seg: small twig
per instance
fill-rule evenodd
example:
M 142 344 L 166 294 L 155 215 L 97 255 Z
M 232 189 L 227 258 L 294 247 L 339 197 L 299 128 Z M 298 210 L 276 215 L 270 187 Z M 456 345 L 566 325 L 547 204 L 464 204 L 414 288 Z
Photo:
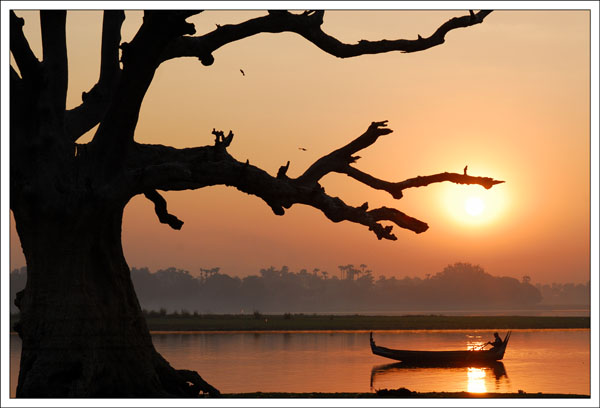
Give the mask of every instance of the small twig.
M 215 146 L 217 146 L 228 147 L 231 143 L 234 136 L 233 132 L 230 130 L 227 136 L 224 136 L 224 132 L 220 130 L 216 130 L 213 128 L 212 134 L 215 135 Z
M 280 167 L 277 174 L 277 178 L 279 179 L 287 177 L 286 174 L 289 168 L 290 162 L 291 161 L 287 161 L 286 165 Z

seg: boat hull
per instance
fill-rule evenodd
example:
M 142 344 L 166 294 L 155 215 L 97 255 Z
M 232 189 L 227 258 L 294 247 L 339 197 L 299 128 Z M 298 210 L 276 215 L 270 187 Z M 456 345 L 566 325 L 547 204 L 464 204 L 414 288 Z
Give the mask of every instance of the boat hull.
M 373 354 L 383 357 L 399 361 L 413 363 L 453 362 L 489 362 L 502 360 L 510 336 L 510 332 L 508 332 L 502 344 L 499 348 L 490 350 L 470 350 L 448 351 L 427 351 L 405 350 L 390 349 L 385 347 L 377 346 L 373 340 L 371 332 L 370 344 Z

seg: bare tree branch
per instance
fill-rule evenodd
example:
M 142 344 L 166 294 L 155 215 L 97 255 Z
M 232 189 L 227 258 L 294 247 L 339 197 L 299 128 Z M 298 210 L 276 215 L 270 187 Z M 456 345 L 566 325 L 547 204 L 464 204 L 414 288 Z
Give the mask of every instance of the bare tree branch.
M 281 215 L 294 204 L 305 204 L 320 210 L 333 222 L 349 221 L 364 225 L 374 232 L 379 239 L 396 239 L 391 226 L 382 226 L 379 221 L 391 221 L 400 227 L 419 233 L 424 231 L 428 228 L 426 224 L 404 214 L 397 210 L 384 207 L 367 212 L 367 204 L 357 207 L 349 206 L 339 198 L 328 196 L 319 184 L 308 185 L 286 177 L 282 178 L 273 177 L 263 170 L 247 163 L 239 162 L 228 154 L 215 154 L 215 149 L 211 146 L 187 149 L 178 149 L 157 145 L 139 145 L 137 163 L 146 162 L 146 164 L 129 172 L 126 177 L 118 181 L 125 187 L 136 186 L 134 194 L 153 189 L 168 190 L 179 190 L 196 189 L 216 185 L 232 186 L 243 192 L 263 199 L 271 208 L 276 215 Z
M 379 179 L 349 165 L 361 157 L 352 155 L 374 143 L 380 136 L 392 133 L 391 129 L 387 128 L 387 121 L 372 122 L 366 132 L 345 146 L 319 159 L 303 174 L 297 180 L 304 183 L 314 183 L 330 172 L 336 172 L 345 174 L 370 187 L 389 192 L 396 200 L 403 197 L 402 191 L 407 188 L 424 186 L 438 182 L 449 181 L 459 184 L 478 184 L 488 189 L 495 185 L 503 182 L 487 177 L 475 177 L 464 174 L 452 173 L 447 172 L 428 176 L 412 178 L 401 182 L 390 182 Z
M 293 204 L 305 204 L 320 210 L 333 222 L 349 221 L 367 226 L 380 239 L 396 240 L 391 227 L 382 225 L 380 221 L 389 221 L 404 229 L 419 233 L 426 231 L 429 225 L 394 208 L 381 207 L 369 211 L 367 202 L 358 207 L 350 206 L 337 197 L 329 196 L 318 182 L 321 177 L 330 172 L 345 173 L 371 187 L 388 191 L 396 198 L 402 198 L 402 189 L 427 185 L 435 182 L 448 181 L 464 184 L 479 184 L 487 188 L 502 182 L 485 177 L 477 177 L 452 173 L 444 173 L 423 177 L 418 177 L 395 183 L 385 182 L 350 167 L 349 163 L 355 160 L 354 153 L 371 145 L 381 136 L 393 132 L 386 127 L 387 121 L 372 123 L 365 133 L 348 144 L 316 161 L 302 176 L 292 179 L 285 175 L 290 162 L 280 168 L 275 177 L 247 162 L 241 163 L 227 153 L 222 131 L 212 131 L 216 136 L 215 145 L 184 149 L 177 149 L 160 145 L 137 145 L 131 150 L 128 162 L 132 164 L 125 178 L 119 181 L 123 187 L 116 189 L 132 195 L 157 189 L 164 190 L 175 190 L 196 189 L 214 185 L 234 186 L 239 190 L 262 199 L 268 204 L 276 215 L 283 215 Z M 234 138 L 231 131 L 228 138 Z
M 178 230 L 182 228 L 183 222 L 173 215 L 168 213 L 166 200 L 155 190 L 151 190 L 144 193 L 145 197 L 154 203 L 155 207 L 155 211 L 157 215 L 160 222 L 168 225 L 172 228 Z
M 391 129 L 387 128 L 387 119 L 386 121 L 374 122 L 370 125 L 366 132 L 345 146 L 321 158 L 308 168 L 305 173 L 297 179 L 301 182 L 317 182 L 325 175 L 331 172 L 342 172 L 352 162 L 356 161 L 359 157 L 351 156 L 358 151 L 363 149 L 373 144 L 380 136 L 392 133 Z
M 371 187 L 375 189 L 381 190 L 385 190 L 391 194 L 393 198 L 398 199 L 403 198 L 402 188 L 398 188 L 395 183 L 385 181 L 377 178 L 369 174 L 363 172 L 355 168 L 348 165 L 344 168 L 339 171 L 339 172 L 347 175 L 362 183 Z
M 327 195 L 322 187 L 316 183 L 310 186 L 288 178 L 277 178 L 250 164 L 237 161 L 227 154 L 218 159 L 210 160 L 211 154 L 209 147 L 179 150 L 162 146 L 153 146 L 154 154 L 168 158 L 168 162 L 148 166 L 138 171 L 131 173 L 129 179 L 141 182 L 140 188 L 158 188 L 162 190 L 175 190 L 196 189 L 214 185 L 224 185 L 233 186 L 245 193 L 259 197 L 267 203 L 276 215 L 281 215 L 294 204 L 305 204 L 320 210 L 333 222 L 340 222 L 346 220 L 367 226 L 380 239 L 396 239 L 389 226 L 383 226 L 378 222 L 388 220 L 403 228 L 419 233 L 427 230 L 427 225 L 394 209 L 383 208 L 367 211 L 367 205 L 357 207 L 349 206 L 339 198 Z
M 369 211 L 369 213 L 373 219 L 378 221 L 389 220 L 403 228 L 410 230 L 416 233 L 420 233 L 424 232 L 429 228 L 427 224 L 419 220 L 409 216 L 394 208 L 383 207 Z M 394 235 L 391 232 L 391 227 L 384 227 L 381 237 L 377 232 L 375 232 L 380 240 L 381 238 L 391 239 L 396 239 Z M 388 233 L 390 237 L 388 238 Z
M 213 31 L 202 36 L 194 37 L 181 37 L 172 42 L 162 56 L 162 60 L 181 57 L 198 57 L 204 65 L 211 65 L 214 60 L 212 53 L 219 48 L 226 44 L 261 33 L 269 33 L 292 32 L 299 34 L 325 52 L 340 58 L 346 58 L 369 54 L 375 54 L 396 51 L 408 53 L 421 51 L 444 43 L 446 34 L 454 29 L 467 27 L 481 23 L 492 10 L 484 10 L 464 16 L 452 18 L 440 26 L 431 36 L 424 38 L 419 35 L 417 39 L 411 40 L 404 39 L 372 41 L 362 40 L 355 44 L 346 44 L 322 31 L 321 26 L 323 22 L 324 10 L 295 14 L 285 11 L 270 11 L 268 15 L 249 20 L 240 24 L 219 26 Z
M 116 146 L 122 146 L 132 142 L 134 133 L 143 99 L 159 64 L 159 58 L 167 44 L 176 38 L 185 34 L 195 34 L 194 25 L 185 21 L 188 16 L 198 13 L 198 11 L 177 11 L 146 10 L 144 14 L 144 21 L 131 42 L 121 44 L 122 54 L 123 72 L 111 103 L 93 141 L 93 147 L 108 152 L 113 151 Z
M 82 135 L 99 123 L 107 110 L 121 72 L 119 64 L 119 46 L 121 39 L 120 31 L 125 17 L 124 10 L 105 10 L 103 20 L 101 54 L 101 65 L 99 79 L 89 92 L 82 94 L 82 104 L 66 113 L 66 129 L 69 139 L 75 141 Z
M 50 107 L 58 112 L 64 112 L 65 108 L 68 80 L 68 69 L 66 39 L 66 10 L 40 10 L 40 17 L 42 40 L 43 57 L 44 75 L 48 78 L 47 82 L 48 96 L 50 99 Z
M 422 51 L 444 43 L 446 34 L 450 31 L 459 28 L 464 28 L 481 23 L 486 16 L 492 12 L 491 10 L 482 10 L 477 13 L 471 13 L 468 16 L 456 17 L 449 20 L 440 26 L 431 36 L 424 38 L 419 35 L 416 40 L 388 40 L 372 41 L 362 40 L 355 44 L 345 44 L 319 30 L 314 29 L 306 33 L 299 33 L 312 42 L 324 51 L 340 58 L 344 58 L 353 57 L 366 54 L 375 54 L 393 51 L 399 51 L 407 53 Z
M 375 189 L 383 190 L 389 192 L 395 199 L 399 199 L 403 197 L 402 191 L 407 188 L 418 187 L 422 187 L 434 183 L 449 181 L 457 184 L 480 185 L 489 190 L 494 185 L 504 183 L 504 181 L 497 180 L 487 177 L 477 177 L 464 174 L 446 172 L 427 176 L 420 176 L 399 182 L 390 182 L 378 179 L 351 166 L 348 166 L 339 173 L 343 173 Z
M 426 186 L 433 183 L 448 181 L 458 184 L 466 184 L 470 185 L 477 184 L 482 186 L 486 189 L 490 189 L 494 185 L 506 182 L 487 177 L 477 177 L 464 174 L 445 172 L 428 176 L 420 176 L 397 183 L 398 186 L 402 189 Z
M 119 47 L 121 39 L 121 28 L 125 18 L 125 14 L 123 10 L 104 10 L 101 52 L 101 62 L 99 84 L 109 84 L 114 82 L 120 73 L 119 54 Z
M 25 36 L 22 28 L 24 24 L 24 20 L 16 16 L 16 14 L 11 9 L 10 14 L 10 50 L 14 57 L 23 78 L 32 77 L 39 74 L 40 63 L 33 53 Z

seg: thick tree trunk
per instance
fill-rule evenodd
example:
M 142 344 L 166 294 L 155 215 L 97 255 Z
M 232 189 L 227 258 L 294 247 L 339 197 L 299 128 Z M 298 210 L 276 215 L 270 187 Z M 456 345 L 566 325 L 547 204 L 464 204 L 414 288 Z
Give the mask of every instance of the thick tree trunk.
M 212 53 L 224 45 L 260 33 L 296 32 L 328 53 L 341 58 L 392 51 L 416 52 L 441 44 L 448 31 L 481 23 L 490 12 L 484 10 L 447 21 L 426 39 L 343 43 L 321 31 L 323 11 L 294 14 L 279 10 L 239 24 L 222 26 L 200 37 L 190 37 L 196 30 L 186 19 L 200 11 L 146 11 L 140 28 L 130 43 L 122 43 L 120 34 L 125 12 L 116 10 L 104 14 L 100 78 L 90 93 L 83 93 L 80 107 L 66 111 L 68 68 L 65 10 L 40 11 L 43 62 L 38 61 L 23 32 L 23 20 L 11 11 L 10 26 L 10 49 L 20 72 L 11 67 L 10 78 L 11 204 L 28 267 L 28 283 L 15 302 L 21 311 L 20 333 L 23 345 L 17 397 L 110 397 L 195 396 L 201 393 L 220 394 L 193 371 L 173 369 L 155 350 L 135 293 L 121 247 L 121 223 L 124 206 L 131 196 L 142 193 L 154 203 L 159 220 L 178 230 L 182 222 L 166 211 L 166 202 L 155 189 L 180 190 L 223 184 L 263 198 L 278 216 L 295 204 L 305 204 L 321 210 L 332 222 L 349 221 L 367 226 L 380 239 L 396 239 L 391 227 L 379 223 L 386 220 L 420 234 L 429 226 L 393 208 L 384 207 L 368 210 L 368 202 L 357 208 L 325 193 L 318 180 L 332 172 L 343 173 L 373 188 L 387 191 L 398 200 L 404 189 L 445 181 L 466 184 L 479 184 L 487 188 L 502 181 L 451 173 L 444 173 L 392 183 L 380 180 L 349 165 L 358 160 L 357 152 L 373 144 L 381 136 L 391 133 L 385 121 L 372 123 L 367 132 L 345 146 L 316 161 L 301 177 L 292 180 L 285 175 L 290 163 L 280 168 L 276 178 L 256 167 L 239 162 L 225 152 L 234 135 L 213 130 L 216 146 L 184 149 L 134 144 L 134 134 L 142 102 L 158 67 L 164 60 L 185 56 L 197 56 L 205 66 L 214 63 Z M 98 129 L 91 143 L 76 146 L 76 139 L 98 123 Z
M 155 350 L 130 278 L 130 272 L 123 255 L 121 243 L 121 225 L 123 206 L 116 208 L 89 203 L 70 214 L 41 216 L 42 212 L 14 212 L 17 227 L 27 261 L 28 271 L 27 285 L 15 302 L 21 311 L 21 319 L 17 329 L 23 341 L 17 397 L 122 397 L 197 396 L 201 390 L 218 396 L 218 391 L 206 384 L 195 372 L 174 369 Z

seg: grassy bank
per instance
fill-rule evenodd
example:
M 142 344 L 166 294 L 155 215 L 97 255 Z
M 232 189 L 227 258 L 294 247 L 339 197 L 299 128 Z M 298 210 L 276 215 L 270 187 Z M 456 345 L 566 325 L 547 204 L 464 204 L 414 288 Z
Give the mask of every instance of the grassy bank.
M 590 317 L 523 316 L 453 316 L 431 315 L 381 316 L 353 315 L 308 315 L 302 314 L 266 315 L 258 314 L 251 315 L 197 315 L 189 314 L 165 315 L 153 314 L 145 315 L 150 331 L 266 331 L 279 330 L 292 331 L 347 330 L 445 330 L 498 329 L 502 330 L 513 329 L 590 329 Z M 11 315 L 11 329 L 19 319 L 19 315 Z
M 446 316 L 436 315 L 406 316 L 322 315 L 264 315 L 256 314 L 252 315 L 187 315 L 146 316 L 150 330 L 157 331 L 254 331 L 277 330 L 447 330 L 474 329 L 561 329 L 590 328 L 590 317 L 549 317 L 509 316 Z

